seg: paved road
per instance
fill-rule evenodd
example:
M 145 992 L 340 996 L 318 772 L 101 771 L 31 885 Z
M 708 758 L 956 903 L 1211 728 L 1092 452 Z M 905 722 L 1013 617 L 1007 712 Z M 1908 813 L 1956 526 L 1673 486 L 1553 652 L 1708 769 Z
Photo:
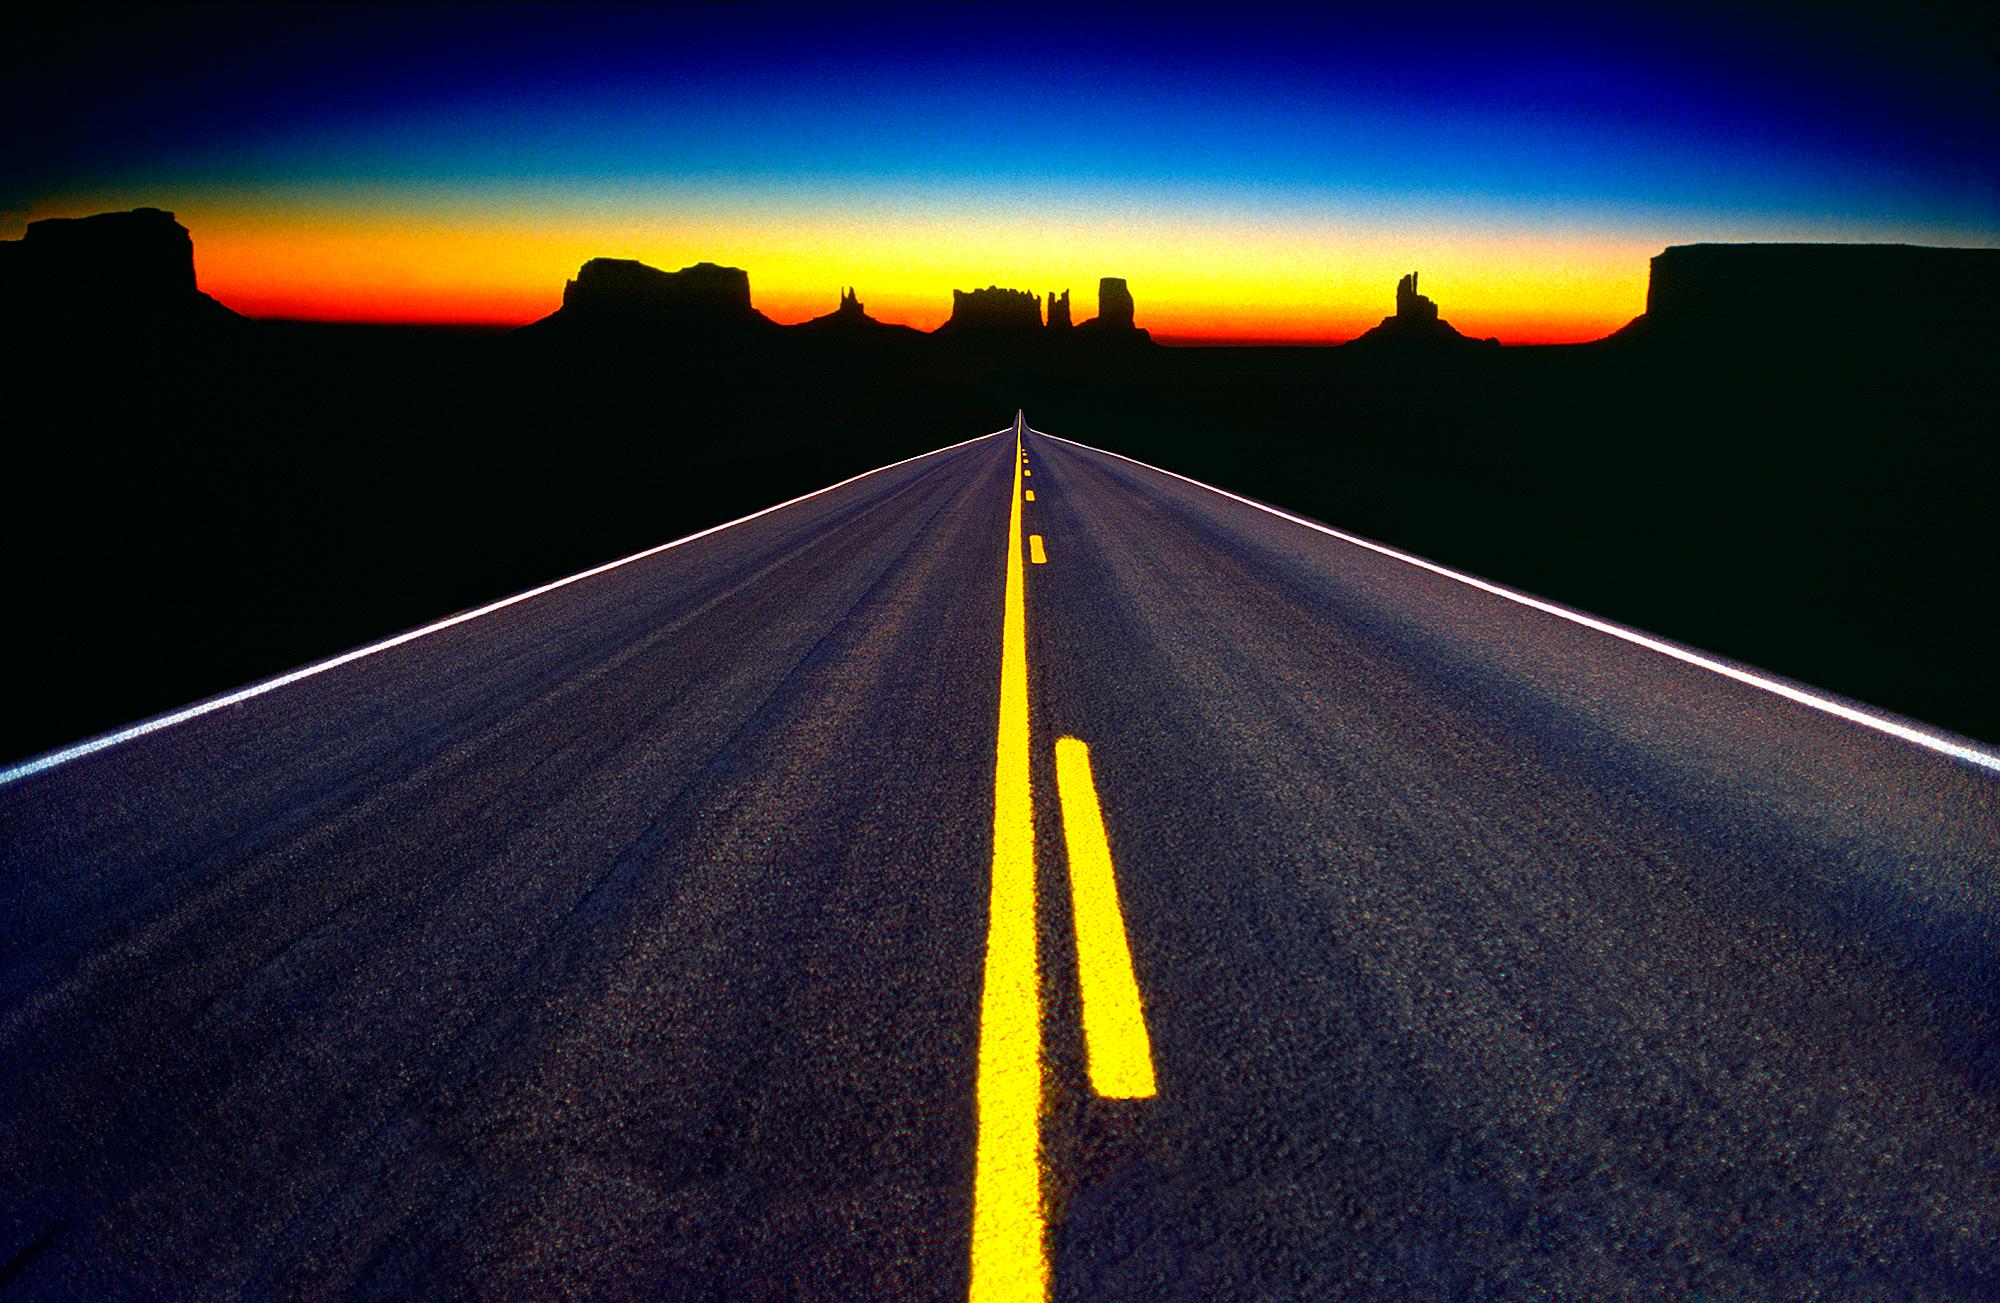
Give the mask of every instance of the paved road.
M 933 455 L 0 788 L 0 1280 L 21 1296 L 965 1298 L 972 1224 L 990 893 L 997 868 L 996 756 L 1013 485 L 1047 562 L 1023 562 L 1042 1096 L 1032 1145 L 1046 1227 L 1037 1254 L 1056 1298 L 1991 1296 L 2000 1292 L 2000 780 L 1995 774 L 1333 538 L 1136 465 L 1031 433 L 1018 479 L 1012 432 Z M 1108 1099 L 1092 1088 L 1066 832 L 1080 826 L 1054 766 L 1059 737 L 1087 742 L 1156 1092 Z

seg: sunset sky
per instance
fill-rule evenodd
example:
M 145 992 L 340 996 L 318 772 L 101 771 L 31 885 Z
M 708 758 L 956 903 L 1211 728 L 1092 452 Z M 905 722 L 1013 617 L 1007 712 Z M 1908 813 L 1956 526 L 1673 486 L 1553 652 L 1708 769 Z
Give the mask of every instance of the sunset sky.
M 1389 311 L 1396 277 L 1412 269 L 1465 333 L 1526 342 L 1598 338 L 1643 309 L 1648 258 L 1667 244 L 1712 240 L 1825 240 L 2000 245 L 2000 148 L 1991 10 L 1905 6 L 1883 17 L 1821 5 L 1783 9 L 1595 6 L 1570 10 L 1394 5 L 1304 19 L 1247 7 L 850 9 L 817 7 L 200 9 L 59 20 L 7 54 L 13 160 L 0 176 L 0 237 L 18 238 L 27 220 L 146 205 L 172 209 L 193 233 L 201 287 L 249 316 L 522 324 L 555 309 L 564 283 L 589 256 L 631 257 L 669 269 L 704 259 L 749 269 L 755 306 L 786 323 L 827 312 L 850 283 L 876 317 L 931 328 L 946 316 L 953 288 L 1073 289 L 1078 319 L 1093 315 L 1099 276 L 1127 277 L 1143 324 L 1165 339 L 1344 340 Z

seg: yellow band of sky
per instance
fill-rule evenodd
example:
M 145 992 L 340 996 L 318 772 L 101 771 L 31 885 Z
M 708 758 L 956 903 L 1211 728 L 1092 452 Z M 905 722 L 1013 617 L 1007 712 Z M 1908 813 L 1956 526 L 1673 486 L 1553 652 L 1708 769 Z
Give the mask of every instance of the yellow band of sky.
M 565 281 L 591 256 L 632 258 L 669 270 L 706 260 L 747 269 L 755 307 L 779 322 L 793 323 L 834 310 L 840 287 L 854 286 L 873 317 L 932 330 L 949 315 L 952 290 L 1000 284 L 1037 293 L 1070 290 L 1076 320 L 1095 316 L 1098 277 L 1125 277 L 1137 301 L 1139 324 L 1169 338 L 1345 340 L 1390 314 L 1397 278 L 1416 269 L 1446 317 L 1465 334 L 1521 342 L 1599 338 L 1643 311 L 1649 262 L 1662 237 L 1631 231 L 1599 236 L 1517 229 L 1482 236 L 1448 227 L 1294 215 L 1281 222 L 1156 210 L 1039 212 L 1030 217 L 928 206 L 758 212 L 713 205 L 410 201 L 390 193 L 264 195 L 196 190 L 183 193 L 75 196 L 13 216 L 9 224 L 146 203 L 172 208 L 194 236 L 201 288 L 246 315 L 346 320 L 526 323 L 556 310 Z

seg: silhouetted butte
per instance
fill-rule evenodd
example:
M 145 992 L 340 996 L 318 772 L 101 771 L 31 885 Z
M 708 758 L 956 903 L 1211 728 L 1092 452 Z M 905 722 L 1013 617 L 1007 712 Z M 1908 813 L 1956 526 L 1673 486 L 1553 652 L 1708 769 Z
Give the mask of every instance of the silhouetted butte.
M 170 212 L 144 206 L 130 211 L 30 222 L 22 240 L 0 242 L 0 299 L 8 328 L 26 335 L 132 330 L 154 332 L 204 328 L 238 321 L 237 315 L 197 289 L 191 235 Z
M 1646 312 L 1612 337 L 1624 344 L 1731 360 L 1850 357 L 1884 352 L 1991 354 L 2000 344 L 2000 250 L 1925 247 L 1905 245 L 1767 244 L 1698 244 L 1669 247 L 1651 260 Z
M 1396 312 L 1349 343 L 1349 347 L 1359 346 L 1361 351 L 1385 354 L 1392 350 L 1401 353 L 1433 352 L 1467 345 L 1498 346 L 1497 339 L 1474 340 L 1464 335 L 1442 319 L 1436 302 L 1418 291 L 1418 273 L 1413 272 L 1399 279 L 1396 291 Z

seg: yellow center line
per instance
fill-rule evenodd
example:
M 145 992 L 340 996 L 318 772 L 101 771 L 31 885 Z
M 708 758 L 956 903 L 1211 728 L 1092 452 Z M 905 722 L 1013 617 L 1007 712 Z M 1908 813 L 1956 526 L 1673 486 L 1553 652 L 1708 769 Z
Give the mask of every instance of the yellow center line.
M 1010 509 L 1003 621 L 989 929 L 984 965 L 977 1087 L 977 1132 L 969 1297 L 973 1303 L 1020 1303 L 1047 1299 L 1049 1280 L 1041 1199 L 1040 1123 L 1042 1080 L 1033 810 L 1029 763 L 1030 750 L 1022 547 L 1022 461 L 1017 459 Z M 1022 449 L 1023 423 L 1017 415 L 1017 449 Z
M 1065 736 L 1055 743 L 1057 782 L 1072 888 L 1088 1067 L 1093 1087 L 1104 1098 L 1153 1098 L 1156 1090 L 1150 1043 L 1120 907 L 1114 870 L 1086 743 Z
M 1045 564 L 1047 559 L 1042 536 L 1038 534 L 1029 535 L 1031 561 L 1036 564 Z

